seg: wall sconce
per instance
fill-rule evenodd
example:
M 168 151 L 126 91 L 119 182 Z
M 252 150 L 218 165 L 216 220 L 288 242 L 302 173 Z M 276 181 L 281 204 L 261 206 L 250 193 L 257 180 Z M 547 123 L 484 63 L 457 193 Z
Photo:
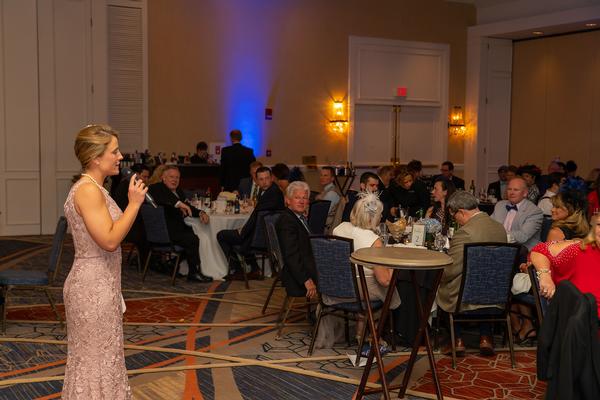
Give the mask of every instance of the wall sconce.
M 464 120 L 464 116 L 462 108 L 459 106 L 454 106 L 452 111 L 450 115 L 450 119 L 448 125 L 450 135 L 460 136 L 464 136 L 466 133 L 466 128 Z
M 333 101 L 332 108 L 332 116 L 330 120 L 329 119 L 329 124 L 331 132 L 336 133 L 343 133 L 347 131 L 348 120 L 346 116 L 345 109 L 343 101 Z

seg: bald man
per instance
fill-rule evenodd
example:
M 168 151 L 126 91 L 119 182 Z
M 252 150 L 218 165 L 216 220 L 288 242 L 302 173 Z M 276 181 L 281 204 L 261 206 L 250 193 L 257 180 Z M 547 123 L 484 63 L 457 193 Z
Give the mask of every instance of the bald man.
M 521 177 L 517 177 L 510 180 L 507 187 L 507 200 L 499 201 L 495 206 L 492 218 L 503 225 L 507 233 L 508 242 L 522 244 L 530 251 L 540 240 L 540 234 L 543 217 L 543 211 L 527 199 L 528 191 L 526 182 Z

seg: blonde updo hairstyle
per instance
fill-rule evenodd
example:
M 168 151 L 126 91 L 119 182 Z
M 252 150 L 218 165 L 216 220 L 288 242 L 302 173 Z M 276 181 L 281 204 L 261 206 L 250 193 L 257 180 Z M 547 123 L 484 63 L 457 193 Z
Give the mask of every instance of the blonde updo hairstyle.
M 85 127 L 79 132 L 76 138 L 74 148 L 76 156 L 80 162 L 83 170 L 85 170 L 94 159 L 100 156 L 105 152 L 113 137 L 118 138 L 120 134 L 108 125 L 100 124 L 93 124 Z
M 351 224 L 357 227 L 368 230 L 375 231 L 382 217 L 383 205 L 376 194 L 368 192 L 359 192 L 359 198 L 356 202 L 350 214 L 350 220 Z

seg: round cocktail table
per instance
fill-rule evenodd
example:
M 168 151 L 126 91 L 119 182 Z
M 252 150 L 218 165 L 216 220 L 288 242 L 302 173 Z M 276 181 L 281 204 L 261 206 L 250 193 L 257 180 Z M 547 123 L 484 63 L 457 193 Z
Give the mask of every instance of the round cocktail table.
M 368 298 L 368 290 L 363 268 L 378 266 L 393 269 L 392 276 L 377 327 L 376 327 L 370 302 L 366 301 L 369 328 L 372 333 L 371 347 L 357 393 L 356 399 L 361 399 L 364 395 L 383 391 L 385 399 L 390 399 L 389 391 L 399 389 L 399 398 L 404 397 L 416 358 L 419 345 L 424 334 L 425 336 L 425 344 L 438 400 L 443 398 L 436 371 L 434 355 L 431 347 L 427 325 L 428 317 L 445 267 L 452 264 L 452 258 L 443 253 L 422 249 L 389 247 L 375 248 L 371 247 L 357 250 L 351 254 L 350 261 L 358 266 L 360 282 L 365 298 Z M 405 370 L 402 385 L 388 386 L 383 361 L 379 348 L 379 342 L 389 310 L 389 306 L 396 286 L 397 275 L 400 270 L 408 270 L 415 289 L 417 306 L 420 317 L 420 322 L 406 370 Z M 415 278 L 415 271 L 437 270 L 433 286 L 424 304 L 422 303 Z M 374 389 L 366 388 L 367 381 L 375 356 L 382 384 L 382 389 Z

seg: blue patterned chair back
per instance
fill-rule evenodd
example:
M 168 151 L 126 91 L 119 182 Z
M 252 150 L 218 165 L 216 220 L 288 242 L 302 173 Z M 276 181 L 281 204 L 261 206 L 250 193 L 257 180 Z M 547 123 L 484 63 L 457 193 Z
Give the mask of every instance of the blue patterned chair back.
M 520 246 L 516 244 L 494 243 L 471 243 L 464 245 L 463 279 L 461 285 L 461 296 L 459 296 L 457 307 L 461 304 L 491 305 L 500 304 L 504 305 L 508 302 L 512 279 L 513 270 L 517 262 Z
M 317 200 L 310 203 L 308 219 L 308 224 L 312 234 L 324 234 L 331 201 L 327 200 Z
M 258 250 L 266 250 L 268 246 L 267 243 L 267 238 L 265 222 L 265 217 L 272 214 L 276 214 L 275 212 L 269 211 L 259 211 L 256 218 L 257 218 L 254 231 L 253 231 L 250 248 Z
M 62 253 L 63 244 L 65 236 L 67 229 L 67 220 L 64 216 L 60 216 L 58 220 L 53 239 L 52 244 L 51 250 L 49 258 L 49 265 L 48 270 L 50 274 L 53 274 L 56 270 L 59 264 Z
M 266 219 L 265 222 L 266 226 L 267 238 L 268 249 L 275 264 L 271 266 L 278 272 L 283 268 L 283 258 L 275 226 L 275 222 L 271 219 Z
M 311 244 L 316 265 L 318 282 L 317 286 L 319 293 L 337 297 L 347 298 L 356 300 L 357 296 L 357 291 L 355 274 L 355 270 L 349 259 L 350 256 L 353 251 L 353 240 L 334 236 L 316 236 L 311 238 Z
M 168 232 L 166 220 L 163 207 L 159 206 L 156 208 L 147 204 L 142 204 L 141 209 L 141 213 L 144 224 L 147 239 L 150 244 L 167 245 L 171 243 L 170 237 Z

